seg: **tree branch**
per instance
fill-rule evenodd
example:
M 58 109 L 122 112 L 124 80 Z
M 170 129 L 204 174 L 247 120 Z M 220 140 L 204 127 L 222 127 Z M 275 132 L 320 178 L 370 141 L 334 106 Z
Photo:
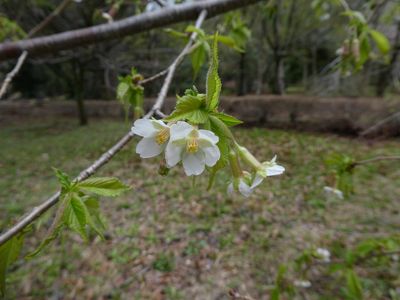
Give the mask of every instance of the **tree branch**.
M 56 9 L 41 22 L 31 30 L 30 30 L 28 34 L 28 38 L 32 37 L 45 28 L 49 24 L 53 21 L 53 19 L 57 16 L 70 4 L 72 0 L 63 0 Z M 0 92 L 0 101 L 6 92 L 8 87 L 12 80 L 18 73 L 22 66 L 28 54 L 28 51 L 24 50 L 19 57 L 17 63 L 10 73 L 8 73 L 1 87 Z
M 64 49 L 68 49 L 107 40 L 115 39 L 168 25 L 184 21 L 195 20 L 202 10 L 207 10 L 207 16 L 210 17 L 220 14 L 261 1 L 262 0 L 209 0 L 185 4 L 177 5 L 154 12 L 145 13 L 137 16 L 134 16 L 108 24 L 104 24 L 47 36 L 43 37 L 0 44 L 0 61 L 16 57 L 21 54 L 24 50 L 28 51 L 30 56 L 49 53 Z
M 190 37 L 189 41 L 181 52 L 172 63 L 168 69 L 168 72 L 156 101 L 153 106 L 144 118 L 149 118 L 155 114 L 165 116 L 160 110 L 165 100 L 173 77 L 177 67 L 185 56 L 187 55 L 198 33 L 193 32 Z M 7 231 L 0 236 L 0 246 L 6 242 L 21 231 L 28 225 L 35 221 L 39 217 L 58 202 L 60 194 L 59 190 L 43 203 L 35 208 Z M 131 141 L 134 135 L 130 130 L 115 144 L 91 165 L 80 173 L 81 174 L 73 180 L 78 182 L 86 179 L 92 175 L 101 167 L 109 161 L 127 144 Z M 196 28 L 200 28 L 207 14 L 207 10 L 202 10 L 195 24 Z

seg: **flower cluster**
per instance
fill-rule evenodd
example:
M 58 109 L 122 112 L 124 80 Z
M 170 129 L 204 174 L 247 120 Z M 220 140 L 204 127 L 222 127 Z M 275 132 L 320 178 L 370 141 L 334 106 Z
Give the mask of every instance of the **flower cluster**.
M 243 196 L 248 197 L 258 185 L 260 185 L 265 178 L 272 176 L 281 175 L 285 171 L 284 167 L 277 164 L 276 161 L 276 155 L 272 160 L 261 163 L 244 147 L 237 144 L 236 145 L 237 152 L 232 150 L 230 153 L 230 163 L 232 171 L 233 177 L 232 181 L 228 187 L 228 193 L 232 194 L 235 190 L 240 192 Z M 253 170 L 252 174 L 241 169 L 239 161 L 239 157 Z
M 215 165 L 220 157 L 220 152 L 217 145 L 219 138 L 213 132 L 206 130 L 197 128 L 183 121 L 179 121 L 170 125 L 160 120 L 138 119 L 132 128 L 133 133 L 144 138 L 137 144 L 136 152 L 143 158 L 149 158 L 157 156 L 165 150 L 165 158 L 167 166 L 170 168 L 176 165 L 181 161 L 187 176 L 195 175 L 199 175 L 205 170 L 205 166 L 211 167 Z
M 202 174 L 206 167 L 214 167 L 222 157 L 218 144 L 221 139 L 215 133 L 209 130 L 201 129 L 184 121 L 171 122 L 167 124 L 160 120 L 151 119 L 140 119 L 134 122 L 131 132 L 144 138 L 137 144 L 136 151 L 142 158 L 149 158 L 157 156 L 164 152 L 166 167 L 171 168 L 182 162 L 185 173 L 188 176 Z M 276 163 L 276 156 L 270 161 L 260 162 L 244 147 L 236 143 L 232 137 L 228 158 L 222 158 L 230 164 L 232 179 L 228 186 L 228 193 L 231 194 L 236 191 L 240 192 L 243 196 L 248 197 L 253 191 L 266 177 L 280 175 L 285 171 L 285 168 Z M 251 168 L 251 172 L 243 171 L 239 162 L 241 161 Z

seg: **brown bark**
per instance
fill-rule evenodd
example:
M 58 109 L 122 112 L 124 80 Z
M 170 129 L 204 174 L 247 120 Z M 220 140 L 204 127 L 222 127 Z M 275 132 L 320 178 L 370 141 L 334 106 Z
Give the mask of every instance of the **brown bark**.
M 211 17 L 238 8 L 250 5 L 261 0 L 210 0 L 187 4 L 183 4 L 164 9 L 154 12 L 145 13 L 140 15 L 127 18 L 108 24 L 104 24 L 42 37 L 0 44 L 0 61 L 18 57 L 24 50 L 28 51 L 30 57 L 85 45 L 96 43 L 102 41 L 120 38 L 124 36 L 142 32 L 155 28 L 159 28 L 168 25 L 184 21 L 194 20 L 203 9 L 208 11 L 207 17 Z

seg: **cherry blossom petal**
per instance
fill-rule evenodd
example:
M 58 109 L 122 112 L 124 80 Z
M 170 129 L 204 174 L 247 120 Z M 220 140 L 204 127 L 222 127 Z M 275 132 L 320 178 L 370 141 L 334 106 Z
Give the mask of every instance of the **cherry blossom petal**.
M 183 154 L 183 158 L 182 159 L 184 170 L 187 176 L 195 175 L 199 175 L 204 171 L 205 167 L 205 156 L 203 152 L 199 151 L 197 152 L 192 154 L 186 153 Z
M 205 139 L 209 140 L 212 144 L 214 144 L 218 143 L 219 139 L 219 137 L 215 135 L 212 131 L 201 129 L 197 131 L 199 132 L 199 138 L 201 139 Z
M 251 186 L 251 189 L 253 189 L 258 186 L 262 182 L 264 178 L 261 175 L 257 174 L 256 175 Z
M 158 132 L 158 130 L 153 126 L 152 121 L 153 120 L 143 119 L 139 119 L 135 121 L 133 126 L 132 129 L 131 129 L 134 134 L 147 138 L 155 136 Z
M 282 166 L 278 165 L 274 165 L 272 166 L 266 167 L 265 171 L 267 176 L 272 176 L 281 175 L 285 170 L 286 169 Z
M 173 141 L 186 138 L 189 134 L 194 128 L 189 124 L 185 122 L 181 121 L 180 121 L 175 124 L 173 124 L 170 128 L 170 140 Z
M 211 167 L 215 165 L 220 158 L 220 153 L 219 149 L 216 145 L 212 145 L 214 146 L 203 148 L 202 149 L 203 153 L 204 151 L 205 157 L 205 162 L 207 166 Z
M 166 162 L 168 167 L 172 167 L 176 165 L 181 159 L 181 155 L 184 148 L 184 145 L 180 145 L 176 143 L 170 142 L 169 142 L 166 147 L 165 156 Z
M 252 190 L 250 186 L 249 186 L 241 179 L 239 183 L 239 191 L 243 196 L 248 197 L 249 197 L 253 190 Z
M 150 137 L 148 138 L 143 138 L 137 145 L 136 149 L 136 153 L 140 155 L 141 158 L 149 158 L 154 157 L 160 154 L 162 151 L 164 147 L 161 145 L 157 144 L 154 138 Z

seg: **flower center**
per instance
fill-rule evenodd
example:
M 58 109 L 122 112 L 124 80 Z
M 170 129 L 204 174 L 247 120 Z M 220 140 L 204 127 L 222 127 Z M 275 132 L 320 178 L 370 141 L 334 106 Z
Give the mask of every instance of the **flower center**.
M 189 153 L 195 153 L 198 151 L 199 145 L 198 147 L 198 142 L 197 138 L 194 137 L 187 139 L 186 150 Z
M 170 136 L 170 131 L 169 127 L 166 127 L 159 131 L 155 138 L 156 143 L 160 145 L 164 144 L 169 138 Z

